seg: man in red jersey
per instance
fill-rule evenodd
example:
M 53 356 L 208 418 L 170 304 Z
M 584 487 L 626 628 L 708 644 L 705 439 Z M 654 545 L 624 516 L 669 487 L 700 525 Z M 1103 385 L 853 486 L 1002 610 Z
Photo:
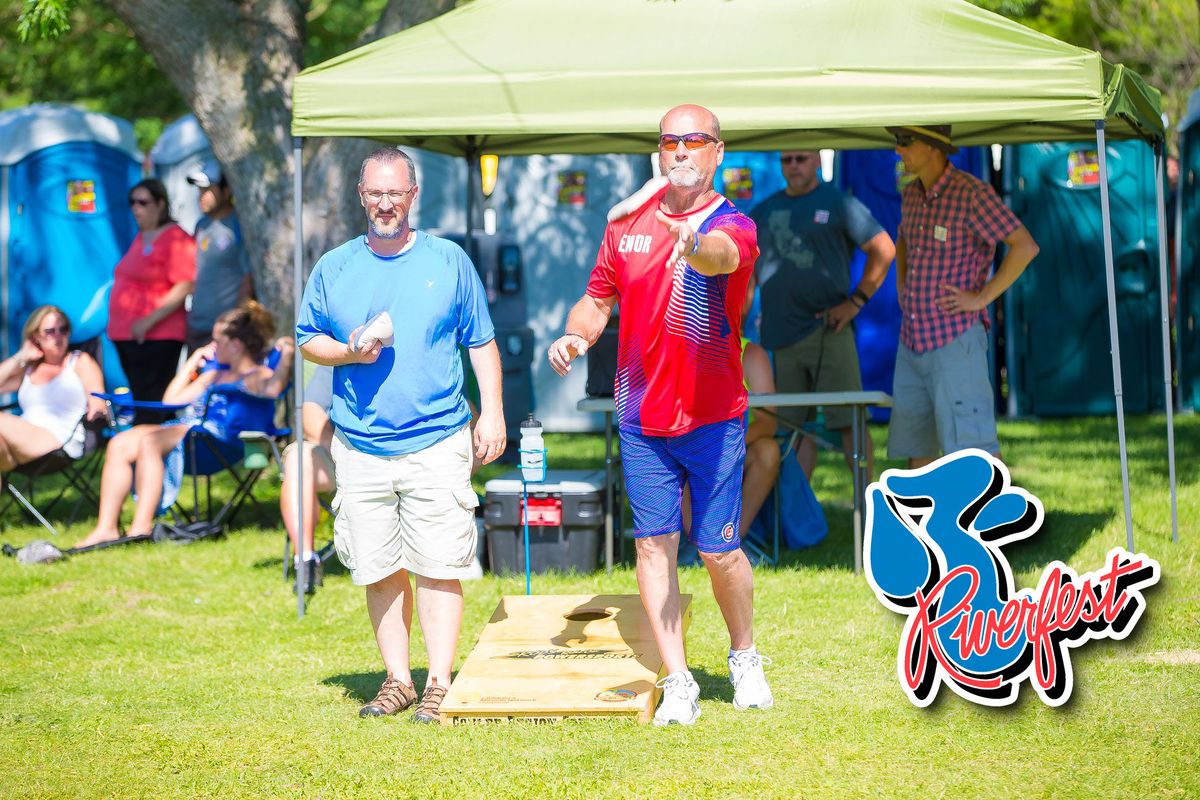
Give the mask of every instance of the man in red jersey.
M 747 398 L 741 371 L 740 310 L 758 253 L 754 223 L 711 187 L 724 148 L 716 115 L 701 106 L 683 105 L 669 110 L 661 120 L 658 159 L 668 184 L 639 209 L 608 224 L 586 292 L 569 314 L 565 333 L 549 347 L 549 362 L 560 375 L 598 339 L 617 301 L 621 306 L 615 394 L 626 488 L 634 512 L 639 590 L 668 676 L 660 682 L 664 698 L 655 715 L 655 724 L 691 724 L 699 717 L 698 686 L 687 668 L 681 624 L 676 558 L 681 528 L 682 485 L 690 485 L 693 521 L 690 535 L 705 563 L 731 638 L 729 664 L 736 708 L 769 708 L 773 701 L 753 639 L 753 589 L 750 565 L 740 546 L 739 532 Z

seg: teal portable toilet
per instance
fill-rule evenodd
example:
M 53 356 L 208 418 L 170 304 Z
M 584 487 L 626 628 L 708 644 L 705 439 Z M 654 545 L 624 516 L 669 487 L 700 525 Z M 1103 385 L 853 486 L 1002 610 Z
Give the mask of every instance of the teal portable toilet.
M 1177 310 L 1177 369 L 1182 407 L 1200 411 L 1200 297 L 1200 89 L 1191 96 L 1186 114 L 1179 127 L 1179 178 L 1176 202 L 1176 219 L 1167 222 L 1176 225 L 1176 255 L 1178 275 Z
M 1055 416 L 1111 414 L 1115 412 L 1108 316 L 1098 158 L 1094 142 L 1021 145 L 1004 149 L 1005 183 L 1010 205 L 1040 246 L 1040 253 L 1005 296 L 1009 414 Z M 1118 324 L 1125 412 L 1138 413 L 1164 408 L 1154 156 L 1149 145 L 1132 141 L 1107 144 Z
M 80 342 L 101 336 L 105 379 L 111 388 L 126 383 L 114 348 L 104 335 L 113 270 L 137 231 L 127 203 L 127 192 L 141 177 L 141 157 L 129 121 L 64 105 L 38 104 L 0 113 L 0 358 L 9 356 L 21 346 L 21 332 L 26 317 L 35 308 L 47 303 L 61 307 L 72 321 L 72 342 Z

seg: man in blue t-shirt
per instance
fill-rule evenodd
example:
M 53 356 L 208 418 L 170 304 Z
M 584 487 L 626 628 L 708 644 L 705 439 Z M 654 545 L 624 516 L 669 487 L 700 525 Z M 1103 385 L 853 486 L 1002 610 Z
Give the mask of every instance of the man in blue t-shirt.
M 761 337 L 763 346 L 773 351 L 777 392 L 784 393 L 860 391 L 862 386 L 852 320 L 883 282 L 895 253 L 894 243 L 862 203 L 818 178 L 819 154 L 815 151 L 783 151 L 779 159 L 787 187 L 764 200 L 750 213 L 759 230 L 760 256 L 755 267 L 755 279 L 761 290 Z M 848 407 L 825 408 L 825 426 L 841 435 L 846 463 L 853 471 L 852 412 Z M 797 450 L 797 459 L 810 479 L 818 455 L 813 440 L 806 436 Z M 855 247 L 865 251 L 867 259 L 862 278 L 851 291 L 849 263 Z M 808 421 L 811 408 L 781 409 L 780 416 L 798 427 Z M 873 475 L 873 449 L 867 438 L 868 471 Z
M 305 286 L 296 338 L 306 359 L 334 367 L 331 418 L 335 429 L 331 448 L 336 467 L 335 548 L 356 584 L 366 586 L 367 608 L 388 675 L 375 698 L 360 710 L 362 717 L 395 714 L 417 703 L 409 663 L 411 617 L 414 599 L 428 651 L 428 680 L 413 721 L 436 722 L 449 683 L 464 608 L 460 578 L 471 575 L 477 542 L 473 511 L 479 502 L 469 482 L 473 456 L 488 464 L 504 452 L 506 436 L 501 397 L 501 364 L 482 284 L 469 258 L 458 245 L 410 227 L 408 215 L 418 192 L 415 167 L 407 153 L 385 147 L 363 161 L 358 188 L 369 231 L 322 256 Z M 458 346 L 466 347 L 479 384 L 481 409 L 472 435 Z M 365 327 L 386 311 L 393 331 L 359 341 Z M 408 573 L 416 575 L 414 593 Z

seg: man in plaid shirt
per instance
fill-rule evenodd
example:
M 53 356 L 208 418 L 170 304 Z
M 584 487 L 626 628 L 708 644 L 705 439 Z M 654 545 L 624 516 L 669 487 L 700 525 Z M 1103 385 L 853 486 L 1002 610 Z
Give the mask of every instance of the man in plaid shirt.
M 915 177 L 902 192 L 902 215 L 896 247 L 897 288 L 902 318 L 893 389 L 894 405 L 889 430 L 889 457 L 908 459 L 909 469 L 926 465 L 944 453 L 975 447 L 1000 456 L 988 359 L 988 308 L 1020 275 L 1040 250 L 1030 234 L 987 183 L 956 169 L 947 159 L 958 150 L 951 142 L 950 125 L 888 127 L 906 171 Z M 996 245 L 1003 241 L 1008 249 L 996 272 L 989 277 Z

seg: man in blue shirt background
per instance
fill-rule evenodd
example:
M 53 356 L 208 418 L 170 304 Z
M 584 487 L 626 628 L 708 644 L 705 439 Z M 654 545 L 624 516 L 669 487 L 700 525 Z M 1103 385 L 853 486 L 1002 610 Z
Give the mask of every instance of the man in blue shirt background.
M 387 675 L 378 695 L 361 710 L 362 717 L 395 714 L 417 703 L 409 665 L 409 641 L 414 600 L 426 643 L 429 663 L 427 684 L 413 721 L 436 722 L 449 683 L 464 609 L 460 578 L 471 574 L 477 545 L 473 510 L 479 501 L 469 483 L 473 455 L 486 465 L 505 451 L 506 435 L 501 396 L 501 366 L 484 290 L 472 262 L 458 245 L 410 227 L 408 215 L 418 192 L 414 163 L 403 151 L 385 147 L 364 159 L 357 188 L 368 219 L 368 232 L 323 255 L 305 285 L 296 338 L 306 359 L 334 367 L 332 419 L 335 430 L 332 452 L 336 465 L 335 548 L 356 584 L 365 586 L 368 610 Z M 481 409 L 472 437 L 458 346 L 466 347 L 479 384 Z M 391 317 L 395 340 L 358 344 L 363 327 L 384 311 Z M 408 573 L 416 575 L 414 593 Z

